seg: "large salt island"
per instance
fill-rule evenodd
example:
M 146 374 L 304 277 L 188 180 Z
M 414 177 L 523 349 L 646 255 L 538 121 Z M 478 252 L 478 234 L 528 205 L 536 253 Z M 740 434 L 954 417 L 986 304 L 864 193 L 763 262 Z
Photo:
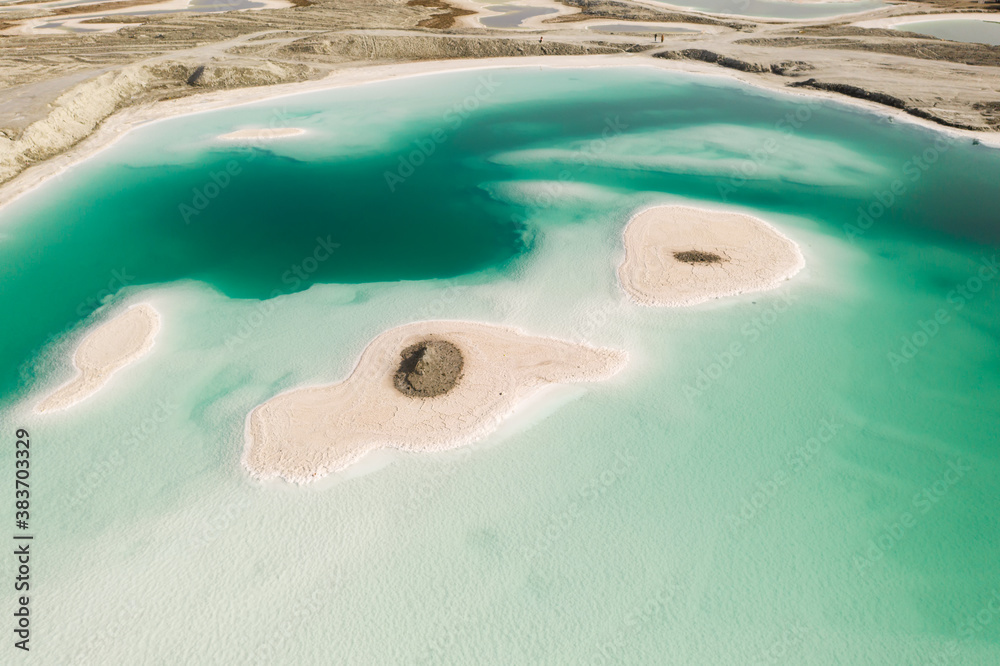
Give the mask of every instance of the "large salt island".
M 143 356 L 151 349 L 161 321 L 156 310 L 147 303 L 141 303 L 130 308 L 121 314 L 98 327 L 84 338 L 75 352 L 73 360 L 77 373 L 73 379 L 59 388 L 40 402 L 35 409 L 39 414 L 67 408 L 87 399 L 103 387 L 114 373 Z
M 620 284 L 629 296 L 639 304 L 655 306 L 687 306 L 726 296 L 772 289 L 804 268 L 804 260 L 797 244 L 760 219 L 744 214 L 679 206 L 658 206 L 642 211 L 630 220 L 624 231 L 625 259 L 618 271 Z
M 423 452 L 441 451 L 467 444 L 490 433 L 523 401 L 547 385 L 601 380 L 616 374 L 626 363 L 626 353 L 530 335 L 512 328 L 462 321 L 421 321 L 393 328 L 377 336 L 363 352 L 356 368 L 345 381 L 332 385 L 302 388 L 283 393 L 256 407 L 247 417 L 244 465 L 259 479 L 279 477 L 298 482 L 309 481 L 347 467 L 372 450 L 386 448 Z

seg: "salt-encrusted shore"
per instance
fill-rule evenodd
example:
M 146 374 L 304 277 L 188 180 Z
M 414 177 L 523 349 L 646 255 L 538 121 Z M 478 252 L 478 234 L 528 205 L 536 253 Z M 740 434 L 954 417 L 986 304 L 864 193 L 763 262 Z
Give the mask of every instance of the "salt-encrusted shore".
M 296 482 L 309 482 L 348 466 L 369 452 L 384 447 L 417 452 L 443 451 L 468 444 L 492 432 L 521 403 L 547 385 L 601 380 L 612 376 L 626 365 L 626 352 L 577 344 L 546 337 L 532 336 L 512 328 L 465 321 L 419 321 L 384 331 L 368 345 L 350 376 L 340 383 L 295 389 L 279 395 L 253 409 L 246 419 L 244 465 L 252 475 L 262 480 L 277 477 Z M 427 398 L 406 395 L 397 388 L 396 378 L 403 351 L 420 342 L 444 341 L 459 349 L 464 360 L 457 383 L 446 393 Z
M 90 397 L 106 384 L 114 373 L 143 356 L 152 348 L 160 323 L 159 313 L 149 303 L 141 303 L 131 307 L 120 315 L 102 324 L 84 338 L 74 353 L 73 362 L 77 372 L 75 377 L 42 400 L 34 409 L 38 414 L 68 408 Z
M 762 220 L 745 214 L 681 206 L 656 206 L 640 212 L 629 221 L 624 230 L 625 258 L 618 270 L 620 285 L 633 300 L 643 305 L 676 307 L 693 305 L 721 297 L 775 288 L 804 267 L 804 259 L 798 245 Z
M 147 3 L 141 8 L 135 7 L 132 3 L 122 2 L 116 7 L 113 3 L 80 1 L 61 3 L 54 9 L 63 9 L 74 8 L 81 11 L 89 4 L 98 11 L 91 12 L 79 11 L 70 17 L 52 14 L 17 22 L 12 27 L 0 29 L 0 34 L 9 35 L 54 35 L 69 29 L 92 33 L 97 32 L 114 31 L 131 24 L 129 20 L 138 12 L 147 11 L 151 14 L 164 14 L 189 10 L 198 11 L 191 7 L 191 0 L 162 0 Z M 254 0 L 259 5 L 235 11 L 255 11 L 263 9 L 277 9 L 295 6 L 287 0 Z M 5 5 L 5 9 L 44 11 L 52 6 L 47 1 L 15 5 Z M 119 15 L 126 20 L 122 23 L 85 23 L 94 19 L 113 18 Z
M 277 139 L 303 135 L 307 131 L 301 128 L 261 128 L 259 129 L 244 129 L 221 135 L 217 138 L 224 140 L 243 140 L 248 141 Z
M 541 66 L 551 68 L 647 67 L 686 74 L 697 74 L 707 80 L 733 80 L 783 96 L 828 100 L 842 106 L 859 108 L 883 117 L 889 116 L 903 122 L 928 128 L 940 133 L 979 140 L 982 144 L 1000 147 L 1000 133 L 957 129 L 910 115 L 902 110 L 821 90 L 798 88 L 790 91 L 784 83 L 696 61 L 655 59 L 635 54 L 609 55 L 509 57 L 419 62 L 347 67 L 319 80 L 273 85 L 267 87 L 221 91 L 122 110 L 103 122 L 89 136 L 67 151 L 29 168 L 0 187 L 0 208 L 55 177 L 113 145 L 131 129 L 174 118 L 306 93 L 411 77 L 452 72 Z

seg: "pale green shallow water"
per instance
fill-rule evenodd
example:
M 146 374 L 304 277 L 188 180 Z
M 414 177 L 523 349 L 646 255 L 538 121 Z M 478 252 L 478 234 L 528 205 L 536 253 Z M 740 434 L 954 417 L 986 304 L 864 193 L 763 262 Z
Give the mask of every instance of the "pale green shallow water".
M 967 19 L 969 20 L 951 20 L 927 21 L 908 23 L 897 25 L 897 29 L 928 35 L 948 40 L 986 44 L 995 46 L 1000 44 L 1000 22 L 996 21 Z
M 41 663 L 864 664 L 992 664 L 1000 660 L 1000 617 L 988 605 L 1000 588 L 998 461 L 1000 303 L 996 278 L 969 282 L 997 250 L 1000 227 L 994 208 L 1000 153 L 920 129 L 842 107 L 774 96 L 727 83 L 637 69 L 511 70 L 439 75 L 303 96 L 151 125 L 3 211 L 0 303 L 9 315 L 2 336 L 5 438 L 22 426 L 32 434 L 34 655 Z M 433 317 L 482 320 L 630 350 L 630 366 L 612 381 L 558 390 L 473 447 L 447 455 L 383 456 L 348 474 L 308 487 L 254 483 L 240 467 L 243 418 L 255 404 L 290 386 L 342 379 L 372 336 L 392 325 Z M 674 200 L 756 211 L 801 244 L 808 267 L 776 291 L 682 310 L 644 309 L 628 303 L 614 281 L 623 223 L 640 206 Z M 38 417 L 27 410 L 42 391 L 66 379 L 69 354 L 85 327 L 141 298 L 155 303 L 165 321 L 153 352 L 89 402 L 63 414 Z M 311 131 L 261 152 L 221 146 L 210 137 L 245 126 L 268 126 L 280 111 L 281 124 Z M 242 170 L 189 225 L 178 210 L 232 158 Z M 391 194 L 383 173 L 435 135 L 434 152 Z M 897 368 L 889 358 L 940 309 L 948 320 Z M 299 284 L 282 277 L 327 238 L 340 245 Z M 902 194 L 859 235 L 857 206 L 875 207 L 896 178 Z M 116 276 L 128 283 L 100 310 L 89 304 Z M 960 285 L 970 289 L 964 303 L 947 295 Z M 1 469 L 13 470 L 7 445 Z

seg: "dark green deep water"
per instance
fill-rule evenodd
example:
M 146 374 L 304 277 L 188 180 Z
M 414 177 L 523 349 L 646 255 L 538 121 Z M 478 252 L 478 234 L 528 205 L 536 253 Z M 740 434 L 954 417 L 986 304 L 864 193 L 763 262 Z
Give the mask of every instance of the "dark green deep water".
M 908 189 L 870 230 L 870 238 L 898 231 L 937 238 L 942 242 L 1000 243 L 997 209 L 983 203 L 995 195 L 1000 162 L 995 151 L 964 145 L 951 147 L 913 184 L 903 165 L 933 144 L 930 132 L 872 121 L 870 116 L 806 102 L 672 80 L 641 70 L 611 77 L 588 72 L 488 74 L 501 83 L 470 111 L 469 93 L 479 90 L 480 75 L 467 75 L 469 84 L 416 109 L 406 122 L 373 114 L 366 132 L 385 132 L 363 151 L 323 150 L 321 137 L 314 152 L 298 157 L 245 146 L 228 149 L 215 143 L 182 155 L 177 164 L 156 165 L 156 155 L 192 126 L 187 118 L 160 123 L 126 138 L 123 147 L 89 161 L 3 211 L 5 240 L 0 246 L 0 305 L 7 311 L 33 313 L 5 332 L 0 389 L 6 393 L 18 386 L 17 374 L 46 341 L 82 321 L 102 296 L 121 287 L 193 279 L 206 282 L 231 297 L 262 299 L 307 288 L 313 282 L 357 283 L 449 277 L 504 266 L 529 248 L 524 208 L 493 200 L 478 185 L 487 181 L 529 178 L 557 179 L 568 169 L 574 181 L 639 192 L 657 191 L 808 216 L 821 212 L 823 220 L 834 232 L 858 219 L 857 208 L 878 205 L 875 196 L 895 178 L 903 179 Z M 781 131 L 837 143 L 889 167 L 880 182 L 841 166 L 836 170 L 859 181 L 852 187 L 795 183 L 796 168 L 761 180 L 740 181 L 736 168 L 715 173 L 605 168 L 597 155 L 583 150 L 577 158 L 535 162 L 514 168 L 486 160 L 493 153 L 599 140 L 610 126 L 629 136 L 654 131 L 719 126 L 714 157 L 747 158 L 764 147 L 765 165 L 779 161 L 761 139 L 749 146 L 726 146 L 728 125 L 770 131 L 787 116 Z M 365 121 L 365 104 L 406 107 L 406 82 L 393 99 L 389 86 L 375 86 L 339 93 L 337 109 L 320 111 L 294 99 L 280 105 L 280 126 L 325 122 L 325 115 L 347 114 L 342 133 Z M 319 238 L 339 245 L 335 260 L 318 262 L 312 272 L 293 270 L 321 244 Z M 419 164 L 421 155 L 428 158 L 390 192 L 385 173 L 409 173 L 401 160 Z M 112 155 L 139 153 L 148 166 L 121 164 Z M 433 130 L 443 130 L 444 142 L 434 141 Z M 275 114 L 256 113 L 267 125 Z M 531 98 L 534 86 L 545 94 Z

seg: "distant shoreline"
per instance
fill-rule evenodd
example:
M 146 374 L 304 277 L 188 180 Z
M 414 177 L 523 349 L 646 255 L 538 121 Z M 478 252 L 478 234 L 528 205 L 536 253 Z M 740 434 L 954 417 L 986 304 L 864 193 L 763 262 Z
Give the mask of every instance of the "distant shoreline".
M 910 14 L 862 21 L 852 24 L 858 27 L 871 28 L 894 28 L 912 23 L 920 23 L 944 21 L 967 20 L 1000 23 L 1000 13 L 971 12 L 965 13 L 917 14 Z

